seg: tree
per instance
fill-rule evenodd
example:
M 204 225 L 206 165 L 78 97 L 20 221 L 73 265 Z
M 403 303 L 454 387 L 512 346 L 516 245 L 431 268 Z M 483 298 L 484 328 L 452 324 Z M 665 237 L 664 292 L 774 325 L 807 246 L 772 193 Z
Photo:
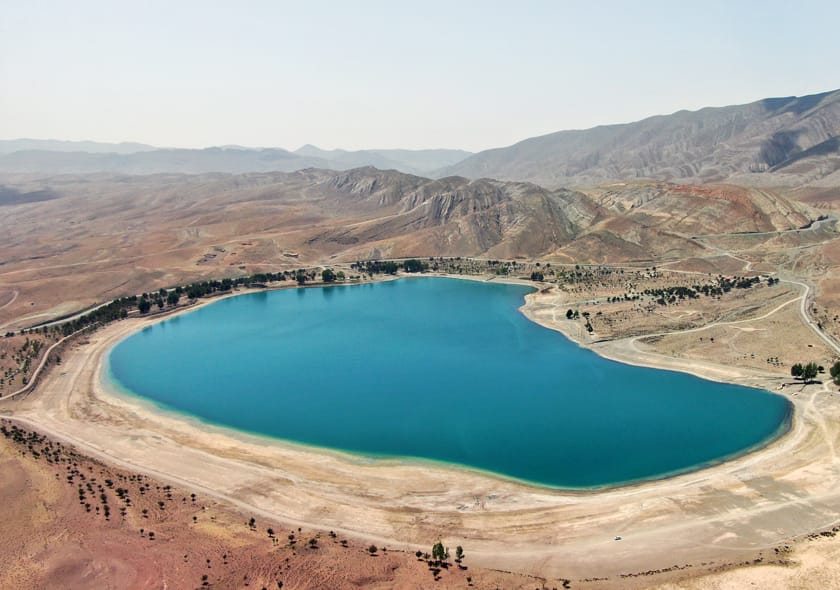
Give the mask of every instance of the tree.
M 810 382 L 816 378 L 818 374 L 818 365 L 814 362 L 809 362 L 803 369 L 802 377 L 804 382 L 806 383 Z
M 333 283 L 336 279 L 336 273 L 331 269 L 324 269 L 321 274 L 323 282 L 328 283 Z
M 532 281 L 536 281 L 540 282 L 544 280 L 544 274 L 539 271 L 535 271 L 531 273 L 530 278 Z
M 456 557 L 456 561 L 460 562 L 464 556 L 464 552 L 462 546 L 458 545 L 456 548 L 455 553 Z
M 377 553 L 378 549 L 375 545 L 370 545 L 368 549 L 368 550 L 371 555 L 375 555 Z
M 167 303 L 169 306 L 173 306 L 177 305 L 180 299 L 180 295 L 175 289 L 167 294 Z
M 344 281 L 346 277 L 346 276 L 344 272 L 340 270 L 341 271 L 338 271 L 336 275 L 336 279 L 340 281 Z
M 141 298 L 138 302 L 138 308 L 141 314 L 145 314 L 149 312 L 151 308 L 151 303 L 145 298 Z
M 836 361 L 830 369 L 830 374 L 835 385 L 840 386 L 840 361 Z
M 795 363 L 791 368 L 790 372 L 792 377 L 797 378 L 797 379 L 802 377 L 804 370 L 802 363 Z
M 295 276 L 296 281 L 300 285 L 304 285 L 306 282 L 306 273 L 302 270 L 298 270 Z
M 447 549 L 443 545 L 440 541 L 433 546 L 432 551 L 432 557 L 437 561 L 444 561 L 449 558 L 449 553 Z
M 572 309 L 568 309 L 566 313 L 566 318 L 568 319 L 572 319 L 574 316 L 574 312 Z
M 403 268 L 405 272 L 412 273 L 418 273 L 426 271 L 429 265 L 417 259 L 408 259 L 403 264 Z

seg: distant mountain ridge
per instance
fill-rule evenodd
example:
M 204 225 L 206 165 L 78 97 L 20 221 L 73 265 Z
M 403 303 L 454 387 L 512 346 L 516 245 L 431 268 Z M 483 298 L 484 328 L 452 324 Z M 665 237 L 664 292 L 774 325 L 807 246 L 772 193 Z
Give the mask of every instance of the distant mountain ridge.
M 33 151 L 74 152 L 97 153 L 107 153 L 128 154 L 155 150 L 160 148 L 145 144 L 133 142 L 109 143 L 90 141 L 44 140 L 23 138 L 11 140 L 0 140 L 0 154 L 7 154 L 20 151 Z
M 840 90 L 808 96 L 764 99 L 750 104 L 678 112 L 627 124 L 601 126 L 585 130 L 562 131 L 524 140 L 508 147 L 482 151 L 438 172 L 441 176 L 456 175 L 472 178 L 488 177 L 505 180 L 530 181 L 547 187 L 595 185 L 613 181 L 649 179 L 697 183 L 724 181 L 752 185 L 799 185 L 816 182 L 840 184 Z
M 769 98 L 743 105 L 713 107 L 652 117 L 632 123 L 602 126 L 584 130 L 567 130 L 527 139 L 510 146 L 475 153 L 448 149 L 412 150 L 324 150 L 308 144 L 293 152 L 282 148 L 214 147 L 203 149 L 164 149 L 142 144 L 111 144 L 41 140 L 0 140 L 0 173 L 88 174 L 93 173 L 144 174 L 167 173 L 199 174 L 216 172 L 236 174 L 271 172 L 292 172 L 306 169 L 347 170 L 369 166 L 432 178 L 459 176 L 471 179 L 487 178 L 534 183 L 550 189 L 562 187 L 591 187 L 618 181 L 649 180 L 692 184 L 727 183 L 757 187 L 840 186 L 840 90 L 800 97 Z
M 444 149 L 411 150 L 399 149 L 364 150 L 352 151 L 338 149 L 334 150 L 323 150 L 315 146 L 308 144 L 293 152 L 298 156 L 319 158 L 332 164 L 331 169 L 347 170 L 359 167 L 372 166 L 382 170 L 393 169 L 412 174 L 429 175 L 435 171 L 460 161 L 472 155 L 472 153 L 464 150 Z
M 397 170 L 405 173 L 427 175 L 463 159 L 472 153 L 461 150 L 432 149 L 426 150 L 324 150 L 308 145 L 294 152 L 279 148 L 254 148 L 231 146 L 191 149 L 161 148 L 135 143 L 112 144 L 86 141 L 79 142 L 22 139 L 18 140 L 0 140 L 0 172 L 64 174 L 111 173 L 141 174 L 172 173 L 194 174 L 216 172 L 231 173 L 266 172 L 275 171 L 288 172 L 309 168 L 344 170 L 367 166 Z

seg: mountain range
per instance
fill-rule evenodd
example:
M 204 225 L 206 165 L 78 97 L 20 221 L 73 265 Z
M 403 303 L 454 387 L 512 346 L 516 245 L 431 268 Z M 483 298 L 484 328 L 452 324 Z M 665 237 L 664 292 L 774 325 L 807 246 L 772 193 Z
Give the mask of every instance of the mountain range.
M 438 170 L 462 160 L 472 153 L 461 150 L 434 149 L 424 150 L 323 150 L 311 145 L 304 146 L 294 152 L 279 148 L 250 148 L 239 146 L 226 146 L 196 149 L 159 148 L 142 144 L 130 143 L 112 144 L 84 141 L 78 142 L 21 139 L 17 140 L 0 140 L 0 172 L 22 173 L 77 174 L 109 172 L 131 174 L 181 173 L 194 174 L 212 172 L 237 173 L 279 171 L 288 172 L 309 168 L 334 169 L 342 170 L 368 166 L 424 175 L 432 175 Z
M 473 154 L 460 150 L 324 150 L 308 144 L 293 152 L 280 148 L 215 147 L 203 149 L 164 149 L 142 144 L 19 140 L 0 141 L 0 172 L 23 173 L 73 174 L 103 172 L 133 174 L 222 172 L 236 174 L 252 172 L 289 172 L 311 168 L 343 170 L 369 166 L 433 178 L 455 176 L 531 182 L 549 188 L 594 186 L 611 182 L 641 179 L 693 183 L 726 182 L 743 185 L 792 187 L 805 185 L 840 186 L 840 90 L 801 97 L 770 98 L 743 105 L 709 108 L 652 117 L 634 123 L 600 126 L 585 130 L 561 131 Z
M 562 131 L 525 140 L 508 147 L 482 151 L 438 173 L 445 175 L 458 175 L 470 178 L 489 177 L 508 180 L 529 181 L 546 186 L 588 186 L 631 179 L 651 179 L 697 183 L 726 181 L 738 184 L 796 186 L 816 182 L 840 186 L 840 90 L 808 96 L 764 99 L 750 104 L 679 112 L 670 115 L 653 117 L 629 124 L 601 126 L 585 130 Z
M 105 153 L 128 154 L 151 151 L 159 149 L 150 145 L 130 142 L 116 143 L 109 143 L 90 141 L 74 141 L 27 139 L 16 139 L 12 140 L 0 140 L 0 156 L 16 152 L 38 151 L 57 152 Z

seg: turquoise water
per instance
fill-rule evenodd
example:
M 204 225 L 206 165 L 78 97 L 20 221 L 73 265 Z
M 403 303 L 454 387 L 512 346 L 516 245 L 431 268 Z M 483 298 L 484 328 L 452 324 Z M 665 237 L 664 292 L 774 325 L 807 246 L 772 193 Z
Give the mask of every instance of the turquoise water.
M 530 289 L 520 286 L 426 277 L 365 285 L 271 291 L 229 298 L 146 328 L 120 342 L 110 353 L 110 376 L 121 388 L 170 409 L 219 425 L 287 440 L 378 457 L 420 458 L 462 465 L 544 485 L 571 488 L 612 485 L 671 474 L 718 461 L 761 444 L 781 432 L 789 420 L 790 405 L 784 398 L 756 389 L 716 383 L 680 373 L 630 366 L 607 360 L 528 320 L 517 309 Z

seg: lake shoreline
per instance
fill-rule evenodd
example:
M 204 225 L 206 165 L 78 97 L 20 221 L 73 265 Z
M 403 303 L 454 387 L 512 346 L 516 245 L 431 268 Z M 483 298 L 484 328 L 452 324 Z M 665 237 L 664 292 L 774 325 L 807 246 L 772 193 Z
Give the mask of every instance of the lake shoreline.
M 752 510 L 732 512 L 727 497 L 752 498 L 754 493 L 743 482 L 765 478 L 795 486 L 818 507 L 840 497 L 830 486 L 838 480 L 824 442 L 824 427 L 813 412 L 822 389 L 810 385 L 797 396 L 785 395 L 796 407 L 788 433 L 753 453 L 714 466 L 669 478 L 606 490 L 580 493 L 534 488 L 464 471 L 417 466 L 350 463 L 321 453 L 266 445 L 256 440 L 240 441 L 215 432 L 206 432 L 180 419 L 152 412 L 107 393 L 100 382 L 103 357 L 118 340 L 160 318 L 120 321 L 91 335 L 90 341 L 68 352 L 59 370 L 50 370 L 34 396 L 2 406 L 4 410 L 104 460 L 213 494 L 234 506 L 293 524 L 298 522 L 397 547 L 414 548 L 442 536 L 452 544 L 464 544 L 475 563 L 549 576 L 608 576 L 672 566 L 677 559 L 695 565 L 701 574 L 700 562 L 720 563 L 737 555 L 754 553 L 838 519 L 840 515 L 805 515 L 796 523 L 800 530 L 777 532 L 769 524 L 755 525 L 776 512 L 796 509 L 765 491 L 753 500 Z M 731 522 L 751 522 L 733 541 L 719 538 L 721 514 Z M 523 313 L 539 316 L 536 293 L 527 295 Z M 620 554 L 616 556 L 613 535 L 624 534 Z M 754 378 L 744 373 L 733 377 L 742 381 Z
M 141 405 L 147 412 L 166 414 L 188 422 L 200 429 L 212 429 L 216 433 L 238 439 L 247 439 L 268 445 L 272 444 L 294 448 L 300 451 L 327 454 L 349 463 L 372 462 L 381 465 L 408 465 L 431 469 L 444 469 L 497 479 L 535 489 L 562 493 L 589 494 L 633 486 L 638 486 L 706 469 L 757 452 L 789 433 L 793 418 L 793 405 L 786 401 L 785 415 L 773 432 L 758 441 L 734 451 L 689 465 L 648 475 L 600 483 L 575 485 L 530 479 L 494 469 L 448 459 L 392 453 L 380 453 L 321 445 L 217 421 L 134 392 L 115 377 L 110 367 L 111 352 L 135 332 L 117 342 L 103 357 L 100 383 L 104 391 L 129 403 Z M 525 303 L 516 309 L 526 320 L 543 328 L 553 328 L 528 313 L 527 298 L 535 293 L 524 294 Z M 501 283 L 536 289 L 529 281 L 513 280 L 488 281 L 479 279 L 476 283 Z M 461 279 L 461 276 L 447 276 L 409 275 L 405 277 L 388 277 L 389 280 L 413 278 Z M 603 358 L 607 357 L 573 340 L 565 332 L 555 329 L 564 339 Z M 349 288 L 360 285 L 326 285 L 335 288 L 344 287 Z M 240 296 L 254 295 L 263 291 L 234 294 Z M 146 324 L 144 331 L 157 322 Z M 639 363 L 618 363 L 645 366 Z M 170 317 L 158 318 L 165 322 Z M 192 312 L 202 306 L 193 306 Z M 644 366 L 656 370 L 661 368 Z

